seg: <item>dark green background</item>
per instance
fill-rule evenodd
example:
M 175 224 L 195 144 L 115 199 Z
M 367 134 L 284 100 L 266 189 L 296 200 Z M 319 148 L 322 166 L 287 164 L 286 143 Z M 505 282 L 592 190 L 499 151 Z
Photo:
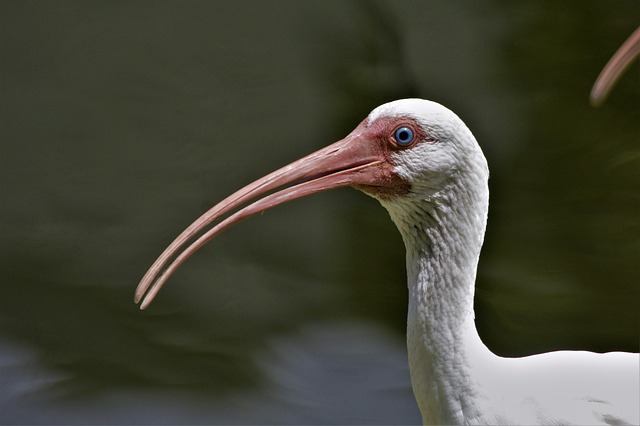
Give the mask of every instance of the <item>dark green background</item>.
M 639 351 L 640 257 L 640 157 L 638 64 L 626 72 L 603 107 L 594 110 L 588 103 L 589 90 L 605 63 L 638 24 L 638 1 L 525 2 L 341 1 L 261 1 L 211 2 L 189 1 L 1 1 L 1 174 L 0 421 L 4 423 L 412 423 L 420 420 L 409 386 L 404 341 L 406 293 L 403 243 L 385 211 L 374 200 L 346 188 L 289 204 L 242 223 L 206 247 L 175 275 L 148 311 L 140 312 L 131 300 L 138 281 L 161 250 L 189 223 L 216 202 L 257 177 L 345 136 L 376 105 L 401 97 L 423 97 L 443 103 L 461 116 L 476 135 L 490 163 L 492 195 L 486 244 L 480 262 L 476 302 L 478 328 L 489 348 L 504 356 L 517 356 L 558 349 Z

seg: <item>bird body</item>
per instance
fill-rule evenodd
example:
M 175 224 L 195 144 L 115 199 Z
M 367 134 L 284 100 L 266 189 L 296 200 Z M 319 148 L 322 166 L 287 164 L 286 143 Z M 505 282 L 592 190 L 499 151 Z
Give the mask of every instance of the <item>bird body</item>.
M 561 351 L 520 358 L 503 358 L 495 355 L 483 344 L 475 328 L 473 302 L 477 267 L 485 232 L 489 202 L 487 162 L 477 142 L 465 124 L 451 111 L 436 103 L 419 99 L 406 99 L 385 104 L 377 108 L 345 139 L 274 172 L 237 192 L 207 212 L 176 239 L 150 269 L 138 288 L 136 298 L 145 308 L 169 276 L 185 259 L 223 229 L 245 217 L 289 200 L 331 188 L 350 185 L 378 199 L 387 210 L 400 232 L 405 245 L 409 299 L 407 326 L 407 345 L 412 386 L 425 424 L 639 424 L 640 355 L 620 352 L 598 354 L 581 351 Z M 198 232 L 221 215 L 260 195 L 285 185 L 290 185 L 241 209 L 198 237 Z M 184 250 L 183 245 L 194 239 L 193 243 Z

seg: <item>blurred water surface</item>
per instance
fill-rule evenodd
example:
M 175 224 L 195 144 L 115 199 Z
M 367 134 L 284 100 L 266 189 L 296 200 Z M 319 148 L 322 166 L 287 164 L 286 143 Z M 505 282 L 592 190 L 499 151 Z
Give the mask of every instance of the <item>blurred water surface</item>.
M 640 293 L 639 106 L 638 64 L 629 69 L 601 109 L 588 106 L 589 90 L 603 65 L 638 24 L 638 2 L 437 2 L 409 1 L 72 2 L 6 1 L 0 3 L 1 154 L 0 421 L 4 424 L 213 424 L 217 423 L 384 424 L 420 422 L 409 384 L 404 337 L 406 298 L 403 243 L 385 211 L 373 200 L 346 188 L 279 207 L 228 231 L 187 262 L 147 311 L 140 312 L 132 301 L 134 287 L 153 260 L 185 226 L 220 199 L 258 177 L 346 135 L 375 105 L 401 97 L 421 97 L 439 101 L 458 113 L 474 132 L 490 162 L 492 196 L 488 231 L 479 270 L 476 303 L 478 325 L 484 341 L 499 355 L 518 356 L 554 349 L 638 350 Z

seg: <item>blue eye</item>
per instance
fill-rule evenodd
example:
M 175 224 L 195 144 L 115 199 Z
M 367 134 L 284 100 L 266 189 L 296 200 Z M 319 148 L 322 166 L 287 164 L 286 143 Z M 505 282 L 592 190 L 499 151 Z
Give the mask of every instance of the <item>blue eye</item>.
M 412 129 L 408 127 L 399 127 L 394 133 L 394 138 L 396 142 L 400 145 L 405 146 L 409 145 L 414 139 L 414 133 Z

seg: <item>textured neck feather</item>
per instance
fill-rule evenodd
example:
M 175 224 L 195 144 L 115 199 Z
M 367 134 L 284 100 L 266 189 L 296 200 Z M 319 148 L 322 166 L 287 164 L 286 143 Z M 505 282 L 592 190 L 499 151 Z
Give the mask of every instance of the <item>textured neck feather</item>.
M 462 424 L 479 415 L 476 402 L 480 396 L 472 372 L 471 363 L 493 356 L 480 340 L 474 324 L 473 301 L 476 270 L 485 230 L 488 205 L 487 168 L 481 165 L 458 175 L 441 190 L 399 201 L 384 204 L 401 233 L 406 247 L 409 296 L 408 325 L 408 343 L 409 361 L 413 388 L 425 423 L 451 423 Z

